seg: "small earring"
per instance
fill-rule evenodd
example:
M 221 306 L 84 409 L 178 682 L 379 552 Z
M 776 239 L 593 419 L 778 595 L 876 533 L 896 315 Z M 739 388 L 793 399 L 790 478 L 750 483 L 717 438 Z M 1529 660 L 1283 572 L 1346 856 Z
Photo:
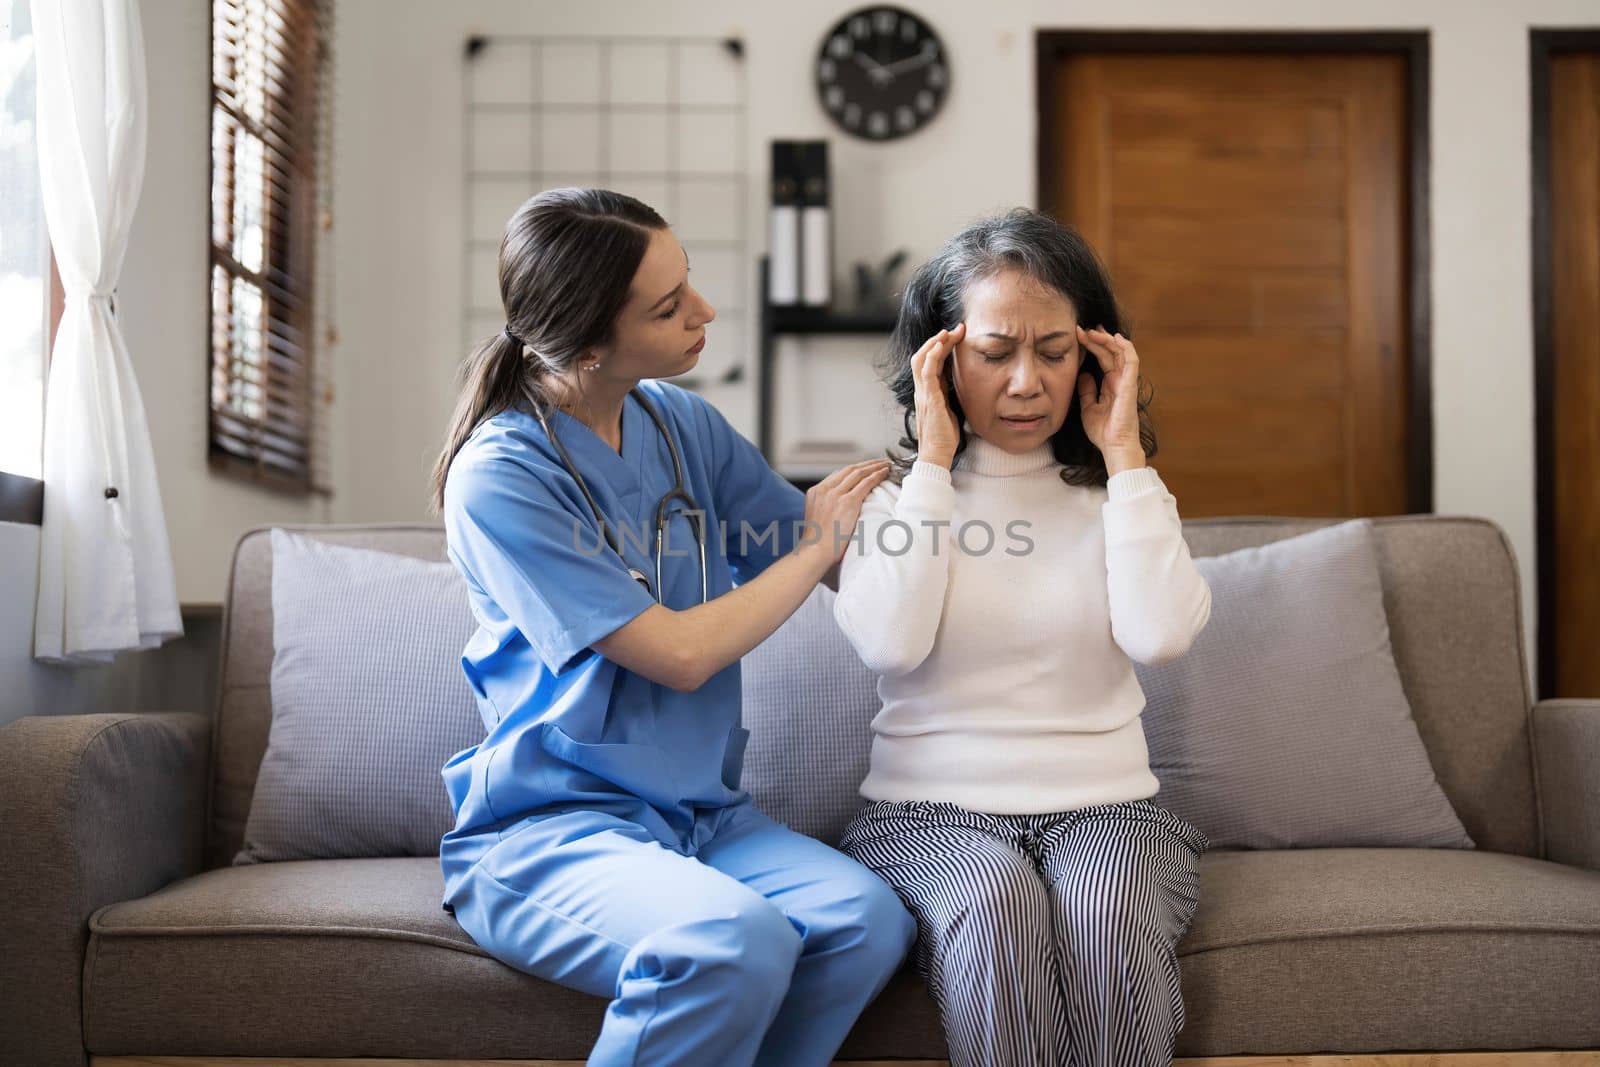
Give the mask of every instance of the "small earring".
M 593 363 L 586 365 L 583 369 L 586 371 L 592 372 L 598 370 L 598 363 Z

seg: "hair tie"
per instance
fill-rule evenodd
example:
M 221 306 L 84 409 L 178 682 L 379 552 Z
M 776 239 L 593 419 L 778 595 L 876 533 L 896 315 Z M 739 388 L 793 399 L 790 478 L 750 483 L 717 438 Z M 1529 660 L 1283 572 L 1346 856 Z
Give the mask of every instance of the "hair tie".
M 503 329 L 504 336 L 509 340 L 520 347 L 524 347 L 524 342 L 510 331 L 508 324 Z

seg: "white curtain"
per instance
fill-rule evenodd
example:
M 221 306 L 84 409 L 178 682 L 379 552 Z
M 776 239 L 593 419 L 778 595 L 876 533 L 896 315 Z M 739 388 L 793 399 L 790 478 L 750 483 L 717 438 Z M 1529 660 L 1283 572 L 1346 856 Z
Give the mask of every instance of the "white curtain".
M 43 458 L 44 504 L 33 654 L 39 660 L 64 663 L 107 662 L 122 650 L 154 647 L 182 632 L 170 549 L 142 399 L 115 312 L 113 300 L 143 179 L 147 121 L 146 73 L 138 0 L 31 0 L 37 63 L 37 123 L 44 208 L 66 299 L 47 380 Z

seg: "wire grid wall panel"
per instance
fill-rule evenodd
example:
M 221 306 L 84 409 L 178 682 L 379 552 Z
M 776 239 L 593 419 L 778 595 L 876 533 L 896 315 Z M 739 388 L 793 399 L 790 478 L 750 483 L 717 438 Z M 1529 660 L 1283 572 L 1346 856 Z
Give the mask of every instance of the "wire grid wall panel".
M 752 321 L 747 200 L 746 81 L 742 44 L 735 39 L 492 35 L 471 37 L 464 48 L 464 172 L 463 349 L 499 332 L 505 323 L 497 276 L 498 247 L 506 223 L 524 201 L 542 189 L 594 185 L 635 196 L 664 215 L 690 258 L 693 285 L 715 306 L 717 316 L 699 366 L 673 382 L 694 389 L 743 379 Z

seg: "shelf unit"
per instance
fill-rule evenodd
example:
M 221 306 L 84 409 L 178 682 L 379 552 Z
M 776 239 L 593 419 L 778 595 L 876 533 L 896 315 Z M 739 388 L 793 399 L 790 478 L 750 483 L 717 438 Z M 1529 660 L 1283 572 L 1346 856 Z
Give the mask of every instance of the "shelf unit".
M 889 335 L 897 321 L 894 312 L 858 312 L 819 307 L 774 305 L 768 300 L 769 259 L 764 255 L 760 260 L 759 283 L 759 351 L 758 444 L 767 461 L 794 484 L 804 488 L 815 484 L 838 467 L 787 465 L 780 467 L 774 451 L 773 416 L 773 386 L 778 337 L 786 335 Z

